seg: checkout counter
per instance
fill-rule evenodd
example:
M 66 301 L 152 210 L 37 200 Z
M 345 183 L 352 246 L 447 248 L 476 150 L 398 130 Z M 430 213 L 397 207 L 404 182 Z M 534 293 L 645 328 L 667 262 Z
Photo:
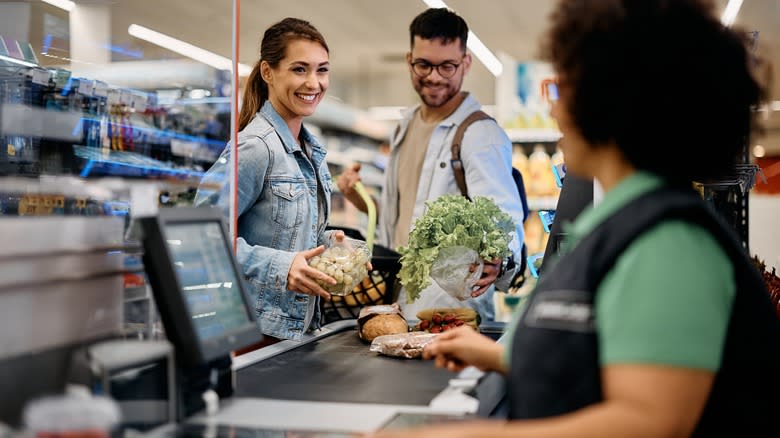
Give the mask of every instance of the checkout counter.
M 375 431 L 390 423 L 399 425 L 501 414 L 503 377 L 470 369 L 457 375 L 434 367 L 433 362 L 381 356 L 369 350 L 369 345 L 358 338 L 355 320 L 334 321 L 299 341 L 285 341 L 232 358 L 231 352 L 262 340 L 254 310 L 234 258 L 220 212 L 207 208 L 161 209 L 156 217 L 138 218 L 143 237 L 144 266 L 168 341 L 130 340 L 123 337 L 123 279 L 124 223 L 120 218 L 108 217 L 27 220 L 4 218 L 4 228 L 20 236 L 41 236 L 1 248 L 0 313 L 4 329 L 0 335 L 0 392 L 0 433 L 5 424 L 26 434 L 23 413 L 34 399 L 65 393 L 69 384 L 77 383 L 95 395 L 108 395 L 120 410 L 120 429 L 140 431 L 135 436 L 332 436 Z M 502 331 L 501 323 L 481 327 L 496 337 Z
M 143 220 L 145 264 L 166 332 L 174 347 L 180 371 L 178 385 L 188 386 L 178 392 L 179 422 L 150 430 L 147 436 L 232 436 L 246 433 L 285 436 L 334 436 L 378 430 L 387 424 L 408 425 L 476 416 L 500 415 L 503 396 L 503 379 L 497 375 L 468 368 L 457 375 L 434 366 L 433 362 L 384 356 L 369 351 L 369 345 L 358 338 L 355 319 L 333 322 L 297 341 L 283 341 L 231 359 L 228 353 L 258 341 L 260 335 L 251 302 L 245 290 L 218 212 L 205 209 L 185 209 L 177 208 Z M 490 333 L 500 334 L 502 322 L 488 327 Z M 192 387 L 188 382 L 210 381 L 210 385 Z M 201 403 L 203 394 L 213 401 Z M 219 403 L 214 403 L 214 392 L 219 395 Z

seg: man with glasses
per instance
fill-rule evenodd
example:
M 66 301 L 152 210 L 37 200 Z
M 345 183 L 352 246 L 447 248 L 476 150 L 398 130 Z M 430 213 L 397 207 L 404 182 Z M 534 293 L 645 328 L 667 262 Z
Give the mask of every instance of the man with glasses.
M 385 173 L 385 182 L 379 207 L 379 241 L 393 249 L 405 245 L 415 220 L 425 212 L 425 202 L 446 194 L 460 194 L 451 165 L 451 144 L 457 128 L 470 114 L 481 109 L 480 103 L 467 92 L 461 91 L 463 80 L 471 67 L 472 59 L 466 50 L 468 33 L 468 26 L 461 17 L 446 8 L 431 8 L 418 15 L 410 25 L 411 52 L 406 55 L 413 87 L 420 97 L 422 103 L 405 111 L 398 127 L 391 139 L 391 153 Z M 514 219 L 516 231 L 510 246 L 515 260 L 519 260 L 523 239 L 523 213 L 520 199 L 511 174 L 511 143 L 505 133 L 492 119 L 473 122 L 465 132 L 461 147 L 461 154 L 469 196 L 489 196 Z M 414 318 L 418 310 L 430 307 L 460 307 L 466 305 L 474 308 L 487 320 L 494 319 L 493 284 L 501 275 L 499 285 L 505 290 L 514 273 L 514 268 L 507 269 L 503 260 L 486 261 L 482 276 L 472 294 L 473 299 L 462 302 L 452 298 L 434 284 L 422 292 L 420 298 L 413 303 L 406 303 L 405 294 L 400 293 L 399 302 L 407 318 Z M 366 211 L 365 204 L 352 187 L 359 178 L 360 165 L 356 164 L 341 175 L 338 181 L 339 189 L 357 208 Z

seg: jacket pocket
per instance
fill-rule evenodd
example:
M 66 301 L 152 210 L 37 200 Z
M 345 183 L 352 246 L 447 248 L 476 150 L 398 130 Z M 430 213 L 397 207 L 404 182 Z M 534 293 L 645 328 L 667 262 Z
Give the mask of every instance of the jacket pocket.
M 276 223 L 287 228 L 291 228 L 299 226 L 302 222 L 306 213 L 305 208 L 306 199 L 304 195 L 307 189 L 304 182 L 282 181 L 271 181 L 270 184 L 273 197 L 273 216 Z

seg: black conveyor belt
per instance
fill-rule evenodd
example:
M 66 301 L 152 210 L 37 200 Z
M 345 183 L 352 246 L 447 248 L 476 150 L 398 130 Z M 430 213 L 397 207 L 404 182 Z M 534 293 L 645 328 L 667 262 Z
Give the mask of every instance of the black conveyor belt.
M 450 379 L 455 378 L 456 374 L 434 367 L 433 361 L 387 357 L 369 351 L 369 345 L 360 340 L 355 329 L 349 329 L 315 341 L 241 369 L 236 372 L 235 397 L 257 397 L 308 401 L 413 405 L 426 405 L 447 386 Z

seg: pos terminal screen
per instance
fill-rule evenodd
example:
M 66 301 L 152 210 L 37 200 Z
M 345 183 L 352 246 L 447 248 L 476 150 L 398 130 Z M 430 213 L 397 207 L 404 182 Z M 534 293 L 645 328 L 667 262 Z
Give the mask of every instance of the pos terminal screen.
M 181 288 L 185 296 L 185 301 L 196 332 L 201 341 L 207 341 L 243 327 L 251 321 L 247 307 L 242 299 L 239 282 L 231 261 L 231 255 L 223 237 L 221 228 L 217 222 L 203 222 L 201 223 L 170 223 L 166 225 L 165 233 L 174 268 Z

